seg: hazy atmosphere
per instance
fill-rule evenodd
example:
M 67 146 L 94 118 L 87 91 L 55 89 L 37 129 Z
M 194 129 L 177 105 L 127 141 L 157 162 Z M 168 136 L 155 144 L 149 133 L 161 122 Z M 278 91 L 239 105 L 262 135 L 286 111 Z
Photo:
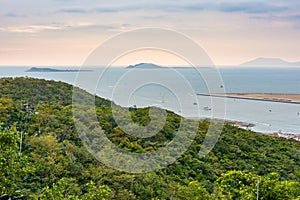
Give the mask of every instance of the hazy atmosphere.
M 22 1 L 13 0 L 0 2 L 0 13 L 1 17 L 0 30 L 0 65 L 81 65 L 92 50 L 107 39 L 122 32 L 145 27 L 157 27 L 170 29 L 178 31 L 188 36 L 202 46 L 217 65 L 236 65 L 260 57 L 276 57 L 292 62 L 300 61 L 300 49 L 299 41 L 300 29 L 300 2 L 295 0 L 281 1 L 276 0 L 264 1 L 207 1 L 184 0 L 176 1 L 159 1 L 155 0 L 151 1 L 121 0 L 110 1 L 72 0 L 48 0 L 40 1 L 34 0 Z M 171 64 L 182 64 L 180 63 L 167 63 Z
M 217 0 L 213 1 L 205 0 L 138 0 L 0 0 L 0 200 L 111 200 L 122 199 L 211 200 L 242 200 L 246 199 L 269 200 L 300 200 L 300 10 L 300 0 Z

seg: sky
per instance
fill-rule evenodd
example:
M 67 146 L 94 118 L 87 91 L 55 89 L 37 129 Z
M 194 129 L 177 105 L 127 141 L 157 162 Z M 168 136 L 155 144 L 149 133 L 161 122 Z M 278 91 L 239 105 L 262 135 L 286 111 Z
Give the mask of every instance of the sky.
M 0 0 L 0 65 L 10 66 L 17 65 L 25 66 L 30 65 L 40 66 L 69 65 L 82 65 L 92 51 L 108 39 L 118 34 L 140 28 L 152 27 L 170 29 L 186 35 L 202 47 L 210 57 L 216 65 L 236 65 L 260 57 L 280 58 L 292 62 L 300 61 L 300 0 L 270 0 L 266 1 L 256 0 L 249 1 L 217 0 L 176 0 L 113 0 L 109 1 L 99 0 L 28 0 L 24 1 L 18 0 Z M 150 62 L 159 57 L 159 63 L 167 65 L 179 65 L 184 63 L 161 52 L 151 53 L 153 58 L 149 58 L 149 52 L 145 51 L 115 62 L 120 65 L 134 64 L 137 59 L 133 57 L 139 57 L 141 61 Z

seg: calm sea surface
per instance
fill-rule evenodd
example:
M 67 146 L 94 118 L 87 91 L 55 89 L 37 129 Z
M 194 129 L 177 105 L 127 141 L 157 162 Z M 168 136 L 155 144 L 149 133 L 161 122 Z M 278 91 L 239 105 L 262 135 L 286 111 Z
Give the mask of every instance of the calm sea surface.
M 196 94 L 223 91 L 229 93 L 281 93 L 300 94 L 300 69 L 282 68 L 278 69 L 236 68 L 221 68 L 216 71 L 211 71 L 207 68 L 196 70 L 191 68 L 161 69 L 138 69 L 133 70 L 122 68 L 90 68 L 94 71 L 84 72 L 24 72 L 30 67 L 0 67 L 0 77 L 26 77 L 24 76 L 60 81 L 78 86 L 92 93 L 111 100 L 123 106 L 131 106 L 135 105 L 139 107 L 150 106 L 159 106 L 173 111 L 186 117 L 198 117 L 221 118 L 246 122 L 255 124 L 252 130 L 260 132 L 274 132 L 280 131 L 284 133 L 300 133 L 300 117 L 297 112 L 300 112 L 300 104 L 294 104 L 273 102 L 233 99 L 214 98 L 197 95 Z M 63 69 L 65 68 L 52 67 L 51 68 Z M 78 69 L 72 68 L 68 67 L 68 69 Z

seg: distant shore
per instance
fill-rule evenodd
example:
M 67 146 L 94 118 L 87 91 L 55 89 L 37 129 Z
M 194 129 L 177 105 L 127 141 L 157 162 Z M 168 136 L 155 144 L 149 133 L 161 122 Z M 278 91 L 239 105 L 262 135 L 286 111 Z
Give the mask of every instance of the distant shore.
M 224 94 L 196 94 L 200 96 L 222 97 L 236 99 L 253 100 L 257 101 L 261 101 L 278 102 L 283 103 L 300 104 L 300 94 L 292 94 L 272 93 L 228 93 Z M 276 137 L 282 137 L 288 139 L 293 139 L 300 142 L 300 133 L 291 133 L 271 132 L 258 132 L 269 136 Z M 256 125 L 254 124 L 245 122 L 230 120 L 225 120 L 224 122 L 231 125 L 239 127 L 245 129 L 250 129 Z M 195 119 L 197 118 L 192 118 Z
M 89 70 L 75 69 L 61 69 L 45 68 L 33 67 L 29 69 L 24 72 L 88 72 L 93 70 Z
M 289 103 L 300 104 L 300 94 L 290 94 L 270 93 L 235 93 L 217 94 L 200 94 L 202 93 L 196 95 L 205 96 L 219 97 L 232 98 L 249 100 L 268 101 L 285 103 Z

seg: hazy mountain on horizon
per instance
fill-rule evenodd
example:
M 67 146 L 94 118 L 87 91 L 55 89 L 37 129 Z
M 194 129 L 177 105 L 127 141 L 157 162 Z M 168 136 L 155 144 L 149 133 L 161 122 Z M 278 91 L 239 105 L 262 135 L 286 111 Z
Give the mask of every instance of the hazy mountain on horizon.
M 289 62 L 279 58 L 265 58 L 262 57 L 240 64 L 240 66 L 258 67 L 281 67 L 279 66 L 288 67 L 292 67 L 292 66 L 296 67 L 296 66 L 300 67 L 300 62 Z
M 150 63 L 140 63 L 135 65 L 130 65 L 126 68 L 141 68 L 146 69 L 144 68 L 148 69 L 161 68 L 162 68 L 164 67 Z

